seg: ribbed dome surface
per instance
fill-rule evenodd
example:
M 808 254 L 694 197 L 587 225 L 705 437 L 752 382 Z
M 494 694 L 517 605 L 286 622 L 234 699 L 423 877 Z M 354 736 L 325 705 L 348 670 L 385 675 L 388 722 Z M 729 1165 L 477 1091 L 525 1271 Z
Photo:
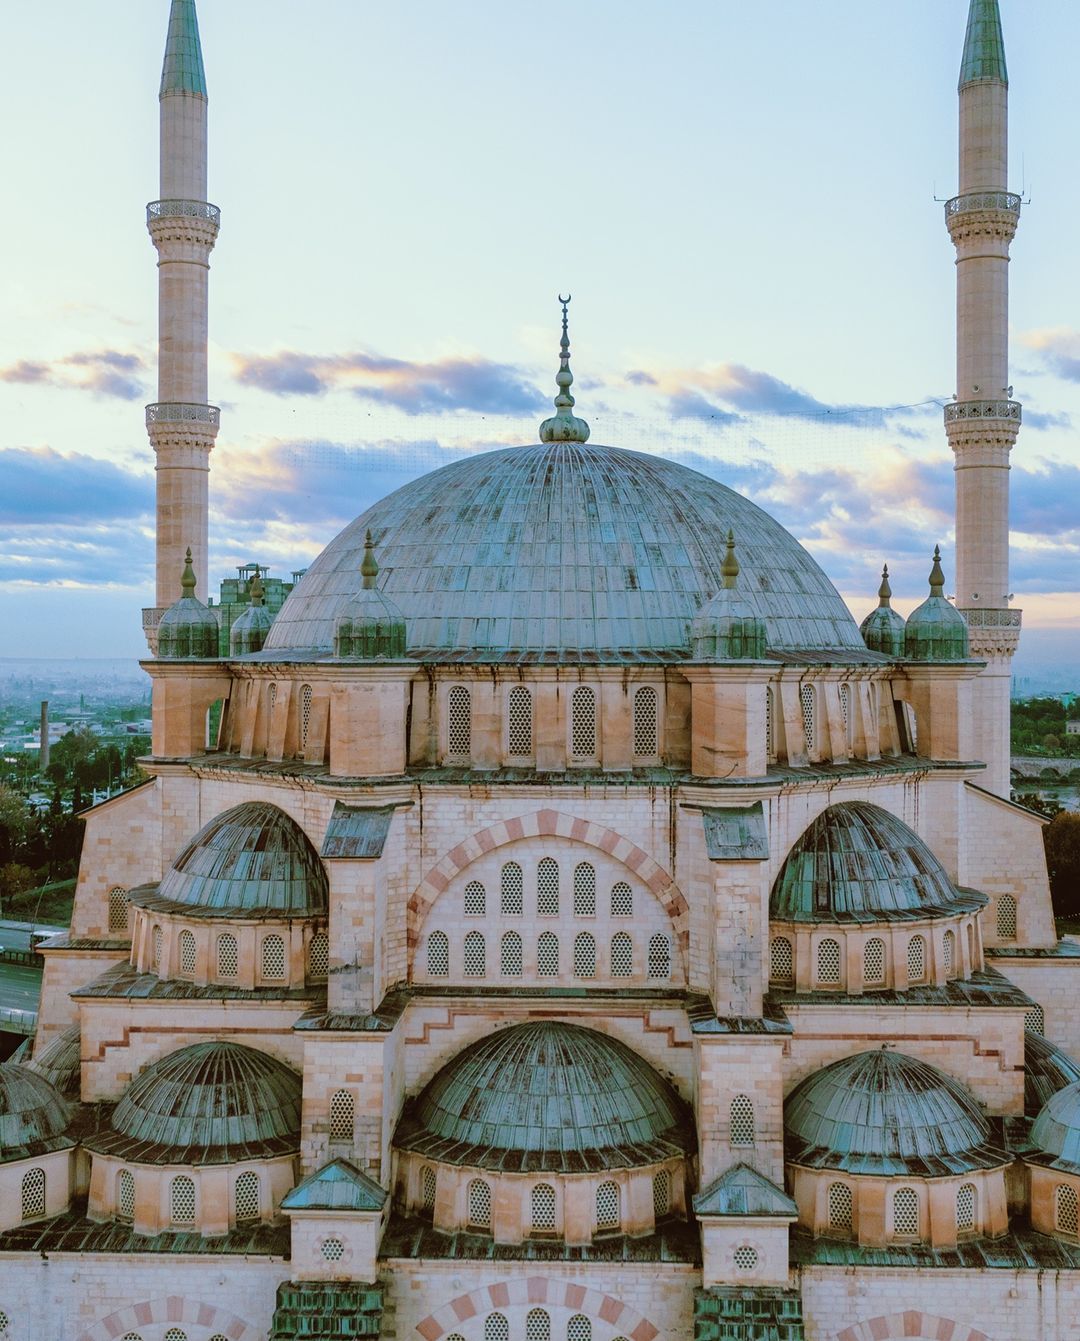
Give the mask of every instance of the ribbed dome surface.
M 171 1054 L 151 1065 L 131 1083 L 113 1113 L 112 1130 L 88 1138 L 90 1149 L 148 1163 L 223 1163 L 288 1154 L 298 1149 L 301 1117 L 301 1077 L 281 1062 L 261 1052 L 229 1041 L 196 1044 Z
M 774 882 L 770 904 L 770 917 L 782 921 L 843 923 L 926 919 L 974 911 L 987 903 L 983 894 L 955 889 L 943 867 L 922 839 L 899 818 L 878 806 L 861 800 L 831 805 L 809 825 L 790 852 Z
M 46 1079 L 23 1064 L 8 1062 L 0 1066 L 0 1163 L 35 1156 L 74 1145 L 74 1140 L 65 1134 L 73 1112 L 58 1092 Z
M 958 1083 L 921 1060 L 883 1049 L 846 1058 L 811 1076 L 795 1089 L 784 1106 L 786 1159 L 803 1166 L 865 1174 L 939 1176 L 1004 1164 L 1010 1157 L 991 1144 L 989 1124 L 975 1100 Z
M 1054 1167 L 1080 1175 L 1080 1082 L 1076 1082 L 1052 1095 L 1033 1123 L 1030 1135 L 1031 1144 L 1047 1158 L 1043 1161 Z
M 1038 1033 L 1027 1031 L 1025 1035 L 1025 1113 L 1034 1118 L 1057 1092 L 1076 1082 L 1080 1082 L 1080 1066 L 1069 1055 Z
M 648 1064 L 620 1042 L 590 1030 L 562 1023 L 538 1022 L 500 1030 L 465 1049 L 430 1082 L 397 1132 L 395 1144 L 442 1162 L 508 1170 L 552 1170 L 568 1172 L 654 1163 L 693 1148 L 693 1120 L 674 1091 Z
M 331 648 L 336 614 L 360 587 L 365 535 L 371 529 L 380 569 L 378 586 L 399 605 L 407 622 L 410 653 L 435 660 L 450 654 L 489 660 L 529 653 L 564 659 L 646 659 L 688 657 L 690 623 L 702 603 L 719 590 L 727 531 L 734 529 L 742 565 L 740 592 L 754 613 L 766 620 L 770 648 L 845 649 L 862 655 L 865 647 L 845 604 L 814 560 L 779 524 L 742 496 L 693 470 L 655 456 L 578 442 L 556 442 L 472 456 L 411 482 L 376 504 L 345 529 L 317 558 L 274 619 L 264 650 Z
M 146 897 L 141 889 L 135 892 L 135 902 L 151 907 L 157 901 L 212 913 L 246 916 L 265 914 L 304 916 L 326 913 L 328 901 L 328 876 L 315 849 L 299 825 L 281 809 L 266 802 L 247 802 L 225 811 L 206 824 L 178 856 L 153 897 Z
M 79 1099 L 81 1084 L 81 1028 L 76 1024 L 59 1034 L 32 1060 L 26 1063 L 28 1069 L 43 1077 L 66 1098 Z

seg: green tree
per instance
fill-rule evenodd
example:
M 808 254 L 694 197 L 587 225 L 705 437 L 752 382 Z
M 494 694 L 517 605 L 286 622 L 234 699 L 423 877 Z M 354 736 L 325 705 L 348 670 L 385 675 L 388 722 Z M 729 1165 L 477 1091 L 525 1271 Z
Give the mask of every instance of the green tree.
M 1054 817 L 1044 831 L 1044 838 L 1053 907 L 1056 917 L 1080 915 L 1080 814 L 1063 810 Z

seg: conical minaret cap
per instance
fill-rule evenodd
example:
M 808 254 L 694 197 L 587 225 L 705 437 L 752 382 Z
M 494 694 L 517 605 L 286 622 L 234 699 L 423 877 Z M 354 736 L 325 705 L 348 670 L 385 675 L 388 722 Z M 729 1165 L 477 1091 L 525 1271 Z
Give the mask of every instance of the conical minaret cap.
M 998 0 L 970 0 L 969 14 L 959 80 L 959 89 L 974 83 L 985 82 L 1008 83 L 1005 50 Z
M 572 414 L 575 401 L 569 390 L 574 380 L 570 367 L 570 345 L 568 333 L 568 306 L 571 300 L 571 294 L 564 299 L 560 294 L 559 301 L 562 306 L 562 334 L 560 344 L 560 365 L 556 380 L 559 390 L 554 402 L 556 414 L 542 423 L 539 432 L 540 442 L 586 442 L 591 434 L 588 422 Z
M 176 94 L 186 94 L 207 97 L 207 87 L 200 40 L 195 0 L 172 0 L 170 12 L 160 91 L 160 97 Z

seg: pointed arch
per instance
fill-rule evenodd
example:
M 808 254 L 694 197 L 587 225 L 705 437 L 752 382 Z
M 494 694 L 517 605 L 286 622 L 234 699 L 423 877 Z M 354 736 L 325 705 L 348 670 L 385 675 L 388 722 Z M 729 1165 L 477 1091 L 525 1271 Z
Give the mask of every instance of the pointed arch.
M 536 1275 L 529 1275 L 495 1282 L 456 1297 L 421 1320 L 414 1329 L 423 1341 L 438 1341 L 460 1331 L 462 1318 L 485 1317 L 493 1311 L 528 1310 L 543 1307 L 568 1310 L 572 1314 L 581 1315 L 595 1322 L 602 1334 L 614 1333 L 640 1341 L 656 1341 L 660 1334 L 659 1328 L 633 1308 L 611 1295 L 576 1282 Z

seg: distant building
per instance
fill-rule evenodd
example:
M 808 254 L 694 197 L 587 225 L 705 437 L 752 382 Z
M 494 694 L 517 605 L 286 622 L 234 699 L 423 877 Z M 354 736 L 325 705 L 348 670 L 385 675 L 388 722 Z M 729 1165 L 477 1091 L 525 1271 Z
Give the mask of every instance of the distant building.
M 1066 736 L 1080 736 L 1080 719 L 1066 722 Z
M 220 626 L 219 650 L 222 657 L 229 654 L 230 635 L 233 623 L 250 605 L 249 584 L 257 573 L 262 579 L 264 595 L 263 603 L 272 616 L 278 612 L 305 570 L 294 571 L 290 582 L 269 576 L 269 568 L 253 562 L 237 567 L 237 577 L 224 579 L 220 584 L 218 604 L 211 599 L 207 603 L 217 616 Z

